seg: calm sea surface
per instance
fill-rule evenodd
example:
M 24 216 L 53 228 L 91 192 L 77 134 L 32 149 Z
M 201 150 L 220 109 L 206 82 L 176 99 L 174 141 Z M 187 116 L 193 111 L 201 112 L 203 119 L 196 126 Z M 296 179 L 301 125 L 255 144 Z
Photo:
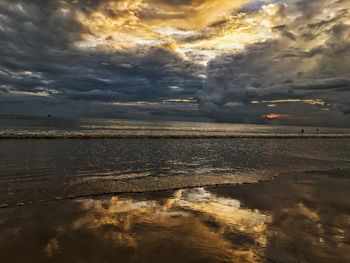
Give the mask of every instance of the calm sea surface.
M 11 206 L 20 203 L 38 202 L 108 193 L 152 191 L 223 184 L 244 183 L 267 180 L 285 173 L 297 171 L 319 171 L 350 167 L 350 138 L 321 138 L 325 134 L 338 136 L 350 134 L 348 129 L 285 127 L 248 125 L 160 122 L 141 122 L 102 120 L 80 120 L 49 118 L 21 119 L 0 119 L 0 132 L 8 136 L 0 140 L 0 204 L 5 203 Z M 13 139 L 7 139 L 12 135 L 24 134 L 39 135 L 55 134 L 55 139 Z M 88 139 L 71 138 L 63 139 L 67 134 L 93 134 L 92 138 Z M 299 136 L 302 128 L 305 134 L 313 134 L 313 138 Z M 205 138 L 209 134 L 216 138 Z M 150 139 L 150 135 L 161 136 Z M 113 134 L 114 138 L 104 136 Z M 290 137 L 281 138 L 282 134 Z M 224 138 L 228 135 L 235 138 Z M 244 138 L 248 134 L 253 137 Z M 129 138 L 121 138 L 126 134 Z M 94 138 L 97 133 L 100 138 Z M 187 135 L 194 136 L 186 139 Z

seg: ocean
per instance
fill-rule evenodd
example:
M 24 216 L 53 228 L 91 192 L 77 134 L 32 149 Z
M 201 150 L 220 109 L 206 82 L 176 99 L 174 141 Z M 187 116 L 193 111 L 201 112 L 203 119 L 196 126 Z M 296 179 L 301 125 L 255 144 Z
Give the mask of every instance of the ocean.
M 10 206 L 81 197 L 101 195 L 111 193 L 123 193 L 144 192 L 219 185 L 251 183 L 261 181 L 268 181 L 287 173 L 321 171 L 350 167 L 350 130 L 333 128 L 228 124 L 177 122 L 160 122 L 90 119 L 38 118 L 0 118 L 0 204 L 6 203 Z
M 349 236 L 350 184 L 350 133 L 348 129 L 234 124 L 223 124 L 85 119 L 38 118 L 0 118 L 0 262 L 7 262 L 228 262 L 350 262 Z

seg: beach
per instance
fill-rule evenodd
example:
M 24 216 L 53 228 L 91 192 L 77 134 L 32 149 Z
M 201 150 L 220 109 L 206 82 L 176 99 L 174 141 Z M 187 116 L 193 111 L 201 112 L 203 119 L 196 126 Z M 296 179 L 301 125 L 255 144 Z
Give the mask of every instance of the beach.
M 350 0 L 0 0 L 0 263 L 291 263 L 350 263 Z
M 350 195 L 348 190 L 350 185 L 350 140 L 346 129 L 322 129 L 320 135 L 313 127 L 303 128 L 311 134 L 302 135 L 298 134 L 299 127 L 279 127 L 252 125 L 155 123 L 114 121 L 95 121 L 85 120 L 75 123 L 65 120 L 55 122 L 39 119 L 28 126 L 21 120 L 1 127 L 0 150 L 1 169 L 0 174 L 0 246 L 1 262 L 231 262 L 348 262 L 350 258 Z
M 0 210 L 0 227 L 2 231 L 0 238 L 0 252 L 3 262 L 350 262 L 350 239 L 349 224 L 350 216 L 349 169 L 324 172 L 296 173 L 284 175 L 272 181 L 249 184 L 186 189 L 134 194 L 125 194 L 51 201 L 38 204 L 18 206 Z

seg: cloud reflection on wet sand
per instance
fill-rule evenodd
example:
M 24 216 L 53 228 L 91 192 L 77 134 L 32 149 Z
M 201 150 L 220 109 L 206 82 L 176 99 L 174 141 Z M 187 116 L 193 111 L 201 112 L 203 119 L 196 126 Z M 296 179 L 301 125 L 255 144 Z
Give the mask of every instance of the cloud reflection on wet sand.
M 118 259 L 124 262 L 229 262 L 236 260 L 251 262 L 258 262 L 258 257 L 254 251 L 262 252 L 266 244 L 266 225 L 272 218 L 257 211 L 241 207 L 238 200 L 216 196 L 202 188 L 192 189 L 175 191 L 168 196 L 154 199 L 136 199 L 126 196 L 117 197 L 115 196 L 102 199 L 82 199 L 75 201 L 64 201 L 46 205 L 51 207 L 40 210 L 40 206 L 26 207 L 17 211 L 25 220 L 15 227 L 11 227 L 12 223 L 5 220 L 0 224 L 6 229 L 4 237 L 14 236 L 11 242 L 7 242 L 0 237 L 1 250 L 7 251 L 8 258 L 22 260 L 25 255 L 34 262 L 50 261 L 59 262 L 68 258 L 74 262 L 81 260 L 93 263 L 99 256 L 105 262 L 111 262 Z M 27 250 L 16 255 L 4 248 L 20 247 Z M 26 249 L 26 245 L 20 246 L 21 242 L 28 243 L 33 238 L 37 238 L 35 248 L 33 242 L 31 248 Z M 14 215 L 6 217 L 8 221 Z M 34 234 L 35 228 L 38 232 Z
M 211 188 L 210 191 L 220 196 L 239 199 L 244 204 L 252 209 L 258 209 L 270 215 L 273 220 L 268 224 L 267 245 L 264 256 L 268 262 L 311 262 L 350 262 L 350 194 L 349 190 L 350 184 L 350 169 L 339 169 L 334 171 L 322 172 L 296 173 L 284 176 L 272 182 L 239 186 L 233 188 L 225 187 Z
M 171 250 L 179 250 L 178 253 L 189 252 L 182 256 L 191 260 L 198 259 L 223 262 L 229 261 L 234 258 L 255 262 L 256 256 L 252 249 L 246 247 L 244 242 L 237 242 L 237 245 L 230 241 L 228 237 L 245 239 L 261 249 L 266 243 L 265 233 L 266 229 L 266 223 L 270 220 L 269 216 L 264 215 L 256 211 L 241 208 L 238 200 L 218 197 L 203 189 L 199 188 L 190 190 L 178 190 L 169 198 L 158 200 L 137 200 L 114 197 L 104 200 L 85 200 L 81 203 L 84 210 L 93 211 L 80 217 L 71 224 L 71 230 L 88 229 L 93 230 L 110 229 L 102 235 L 106 239 L 111 241 L 116 247 L 121 246 L 131 248 L 139 255 L 144 255 L 140 258 L 148 258 L 153 254 L 157 257 L 164 255 L 164 260 L 171 254 Z M 181 259 L 175 257 L 177 261 Z
M 173 191 L 113 196 L 52 202 L 32 206 L 14 207 L 0 210 L 0 252 L 3 262 L 349 262 L 350 256 L 350 214 L 348 170 L 341 170 L 330 173 L 310 173 L 285 175 L 275 181 L 257 184 L 188 189 Z

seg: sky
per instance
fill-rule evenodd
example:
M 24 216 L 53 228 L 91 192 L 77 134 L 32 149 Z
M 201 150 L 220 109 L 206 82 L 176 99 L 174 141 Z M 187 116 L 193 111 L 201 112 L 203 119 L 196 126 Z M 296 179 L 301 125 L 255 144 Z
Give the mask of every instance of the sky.
M 334 126 L 350 127 L 350 1 L 344 0 L 151 0 L 0 0 L 0 115 L 44 115 L 51 114 L 55 116 L 168 120 Z

